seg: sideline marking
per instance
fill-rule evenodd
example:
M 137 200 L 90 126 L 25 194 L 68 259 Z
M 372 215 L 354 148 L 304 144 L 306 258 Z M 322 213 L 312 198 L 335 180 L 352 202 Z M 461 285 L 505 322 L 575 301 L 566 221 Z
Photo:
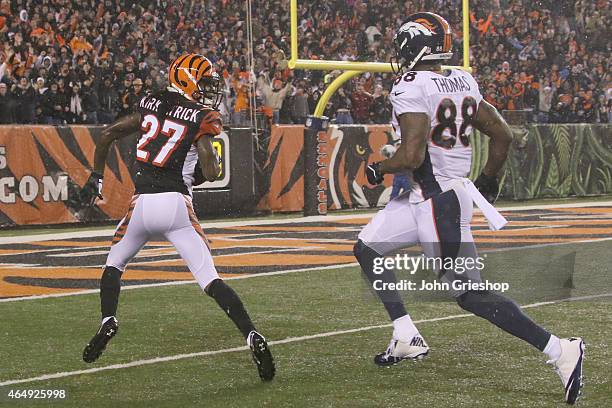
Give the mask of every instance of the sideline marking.
M 211 228 L 217 228 L 247 226 L 295 224 L 296 223 L 307 223 L 340 220 L 355 218 L 371 218 L 378 212 L 376 211 L 353 214 L 329 215 L 290 218 L 284 219 L 265 219 L 245 221 L 233 221 L 199 222 L 204 229 Z M 0 237 L 0 244 L 28 243 L 43 240 L 54 240 L 76 238 L 109 237 L 113 236 L 116 229 L 114 226 L 110 228 L 86 231 L 76 231 L 64 233 L 49 233 L 43 234 L 22 236 Z M 592 202 L 559 204 L 500 207 L 496 210 L 510 212 L 517 211 L 562 208 L 601 207 L 612 206 L 612 201 L 596 201 Z M 481 215 L 481 211 L 476 206 L 473 213 Z M 81 226 L 75 225 L 75 229 Z
M 237 280 L 288 274 L 302 272 L 309 272 L 321 270 L 338 269 L 342 268 L 359 266 L 358 262 L 296 269 L 285 270 L 263 273 L 245 274 L 222 278 L 225 280 Z M 612 236 L 606 238 L 588 239 L 577 241 L 537 244 L 506 248 L 490 249 L 482 252 L 483 254 L 504 252 L 516 250 L 534 249 L 552 246 L 560 246 L 603 242 L 612 240 Z M 0 303 L 63 297 L 92 294 L 98 294 L 100 289 L 91 289 L 74 292 L 47 294 L 0 299 Z M 146 288 L 192 284 L 198 283 L 192 279 L 148 284 L 130 285 L 121 286 L 121 290 L 142 289 Z M 98 267 L 102 269 L 103 265 Z M 90 268 L 93 266 L 83 267 Z
M 147 365 L 196 357 L 208 356 L 248 350 L 248 346 L 243 346 L 218 350 L 181 354 L 169 356 L 138 360 L 127 363 L 116 364 L 88 369 L 48 374 L 24 379 L 10 380 L 0 382 L 0 387 L 10 385 L 68 377 L 105 371 Z M 379 325 L 367 326 L 351 329 L 319 333 L 311 335 L 296 337 L 290 337 L 283 339 L 268 342 L 271 345 L 278 345 L 305 341 L 315 339 L 360 332 L 383 328 L 391 327 L 392 323 Z M 539 302 L 522 306 L 520 308 L 532 308 L 571 301 L 587 300 L 592 299 L 612 296 L 612 293 L 601 294 L 577 297 L 554 301 Z M 476 316 L 468 313 L 414 321 L 415 324 L 435 322 L 450 320 L 461 318 Z

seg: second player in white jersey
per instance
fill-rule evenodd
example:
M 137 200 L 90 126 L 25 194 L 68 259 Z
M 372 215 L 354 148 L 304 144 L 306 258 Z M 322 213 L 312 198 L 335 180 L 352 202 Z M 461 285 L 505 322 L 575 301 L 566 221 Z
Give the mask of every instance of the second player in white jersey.
M 439 72 L 425 71 L 411 71 L 404 73 L 396 78 L 390 96 L 393 109 L 392 126 L 397 135 L 401 140 L 401 131 L 398 121 L 399 116 L 407 112 L 427 114 L 431 121 L 430 132 L 428 136 L 425 159 L 420 167 L 410 172 L 412 185 L 411 202 L 423 201 L 447 189 L 450 183 L 459 178 L 467 177 L 471 164 L 471 152 L 470 137 L 473 127 L 473 121 L 482 97 L 475 80 L 469 73 L 456 69 Z
M 507 221 L 489 204 L 495 201 L 499 191 L 498 176 L 506 159 L 513 132 L 495 108 L 483 100 L 475 80 L 465 71 L 443 69 L 442 62 L 452 58 L 452 34 L 448 22 L 438 14 L 421 12 L 409 16 L 398 29 L 393 39 L 396 50 L 395 65 L 403 72 L 396 79 L 390 95 L 393 111 L 392 124 L 402 141 L 395 154 L 385 160 L 368 164 L 365 171 L 368 182 L 373 185 L 382 184 L 385 174 L 409 173 L 413 181 L 412 192 L 398 196 L 375 215 L 359 234 L 354 253 L 366 278 L 383 304 L 393 324 L 392 338 L 386 351 L 375 356 L 374 361 L 379 366 L 393 365 L 408 359 L 421 359 L 429 353 L 429 347 L 408 313 L 396 285 L 397 281 L 392 268 L 375 268 L 393 257 L 398 250 L 420 244 L 426 257 L 435 259 L 471 261 L 476 266 L 478 257 L 471 230 L 473 203 L 478 204 L 493 231 L 502 227 Z M 490 322 L 510 334 L 525 341 L 547 355 L 549 363 L 554 365 L 563 382 L 566 402 L 572 404 L 577 400 L 582 382 L 582 364 L 585 343 L 579 338 L 560 339 L 533 321 L 511 300 L 496 292 L 463 286 L 462 283 L 482 282 L 479 268 L 456 269 L 451 265 L 434 268 L 436 277 L 454 289 L 454 283 L 459 283 L 459 289 L 449 291 L 460 307 Z M 473 127 L 489 137 L 488 158 L 481 174 L 473 183 L 466 178 L 470 170 L 472 153 L 470 141 Z

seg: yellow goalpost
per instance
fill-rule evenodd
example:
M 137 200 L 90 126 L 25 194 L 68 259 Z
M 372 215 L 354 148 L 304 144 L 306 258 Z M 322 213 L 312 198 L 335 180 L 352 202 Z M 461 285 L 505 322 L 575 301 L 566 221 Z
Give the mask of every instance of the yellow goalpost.
M 332 82 L 321 96 L 314 112 L 314 116 L 319 118 L 323 116 L 324 109 L 332 95 L 347 81 L 357 75 L 367 72 L 392 72 L 391 63 L 386 62 L 361 62 L 329 60 L 310 60 L 298 58 L 298 25 L 297 0 L 290 0 L 291 46 L 291 56 L 288 62 L 288 68 L 293 69 L 324 70 L 340 70 L 344 71 L 341 75 L 336 78 Z M 461 69 L 471 72 L 469 57 L 469 0 L 462 0 L 463 54 L 463 66 L 443 66 L 443 68 L 452 68 Z

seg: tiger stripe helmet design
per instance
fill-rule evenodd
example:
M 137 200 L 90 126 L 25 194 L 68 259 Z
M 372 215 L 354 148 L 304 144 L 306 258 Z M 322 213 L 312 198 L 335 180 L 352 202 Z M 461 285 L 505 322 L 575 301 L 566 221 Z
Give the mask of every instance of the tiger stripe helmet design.
M 180 56 L 170 64 L 168 75 L 169 83 L 171 87 L 184 96 L 189 99 L 211 107 L 217 109 L 221 101 L 222 94 L 220 76 L 216 73 L 210 60 L 202 55 L 193 53 L 188 53 Z
M 394 37 L 394 43 L 396 50 L 397 65 L 401 68 L 406 68 L 410 70 L 421 61 L 428 61 L 447 60 L 453 57 L 452 48 L 452 34 L 449 23 L 442 17 L 437 14 L 428 12 L 419 12 L 411 15 L 405 20 L 396 33 Z

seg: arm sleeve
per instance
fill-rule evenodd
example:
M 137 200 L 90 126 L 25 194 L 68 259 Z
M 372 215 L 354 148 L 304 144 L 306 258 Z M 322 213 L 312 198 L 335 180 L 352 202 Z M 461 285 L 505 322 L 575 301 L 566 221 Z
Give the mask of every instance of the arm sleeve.
M 197 133 L 192 144 L 196 144 L 199 139 L 203 136 L 208 136 L 213 137 L 218 135 L 223 131 L 222 125 L 221 116 L 219 112 L 214 110 L 209 111 L 204 113 Z

